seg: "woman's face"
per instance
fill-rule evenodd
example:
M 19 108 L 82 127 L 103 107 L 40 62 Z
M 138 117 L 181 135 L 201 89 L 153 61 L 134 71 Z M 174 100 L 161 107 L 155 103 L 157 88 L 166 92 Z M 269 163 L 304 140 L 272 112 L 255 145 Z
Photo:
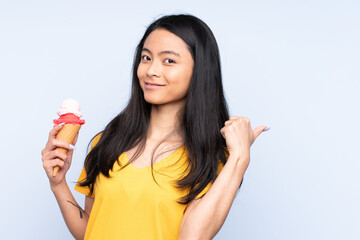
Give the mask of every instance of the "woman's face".
M 181 104 L 185 102 L 191 79 L 193 70 L 194 62 L 190 52 L 187 47 L 186 43 L 180 38 L 174 34 L 164 29 L 157 29 L 150 34 L 145 41 L 141 54 L 141 60 L 138 67 L 137 74 L 140 85 L 144 93 L 144 98 L 148 103 L 157 105 L 172 104 Z

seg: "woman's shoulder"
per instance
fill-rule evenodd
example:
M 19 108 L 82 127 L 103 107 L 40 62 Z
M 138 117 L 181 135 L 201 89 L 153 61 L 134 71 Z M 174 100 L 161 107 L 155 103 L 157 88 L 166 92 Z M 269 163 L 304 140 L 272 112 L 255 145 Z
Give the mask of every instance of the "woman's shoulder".
M 94 148 L 99 141 L 102 135 L 102 132 L 101 132 L 97 134 L 92 138 L 91 143 L 90 151 Z

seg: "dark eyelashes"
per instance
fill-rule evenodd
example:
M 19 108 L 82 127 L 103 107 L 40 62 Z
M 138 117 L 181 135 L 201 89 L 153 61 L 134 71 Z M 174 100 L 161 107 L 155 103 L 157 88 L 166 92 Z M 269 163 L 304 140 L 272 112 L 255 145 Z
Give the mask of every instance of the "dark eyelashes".
M 149 56 L 145 55 L 142 55 L 141 58 L 141 60 L 146 61 L 150 61 L 151 60 Z M 168 64 L 176 63 L 173 59 L 167 58 L 163 61 L 166 62 Z
M 144 55 L 140 57 L 142 58 L 140 59 L 145 60 L 149 60 L 150 58 L 146 55 Z M 145 57 L 149 59 L 144 59 Z
M 175 63 L 175 61 L 171 59 L 167 59 L 164 61 L 169 60 L 170 62 L 168 63 Z

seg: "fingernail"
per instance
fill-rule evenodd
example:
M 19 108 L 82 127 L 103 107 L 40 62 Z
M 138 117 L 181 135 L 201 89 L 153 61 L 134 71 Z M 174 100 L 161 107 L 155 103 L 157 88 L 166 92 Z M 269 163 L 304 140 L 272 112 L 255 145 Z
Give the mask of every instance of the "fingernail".
M 61 126 L 65 124 L 66 123 L 62 123 L 58 124 L 58 126 Z
M 69 143 L 69 147 L 74 150 L 77 148 L 73 145 L 71 144 L 70 144 Z
M 263 130 L 263 131 L 267 131 L 270 130 L 270 127 L 268 127 Z

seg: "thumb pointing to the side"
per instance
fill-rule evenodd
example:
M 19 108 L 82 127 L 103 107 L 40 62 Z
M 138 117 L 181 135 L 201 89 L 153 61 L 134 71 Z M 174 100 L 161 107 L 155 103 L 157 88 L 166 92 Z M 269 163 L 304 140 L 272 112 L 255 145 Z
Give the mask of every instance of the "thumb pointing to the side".
M 254 135 L 254 142 L 256 139 L 262 132 L 267 131 L 270 129 L 269 127 L 265 126 L 260 126 L 256 127 L 253 131 Z

